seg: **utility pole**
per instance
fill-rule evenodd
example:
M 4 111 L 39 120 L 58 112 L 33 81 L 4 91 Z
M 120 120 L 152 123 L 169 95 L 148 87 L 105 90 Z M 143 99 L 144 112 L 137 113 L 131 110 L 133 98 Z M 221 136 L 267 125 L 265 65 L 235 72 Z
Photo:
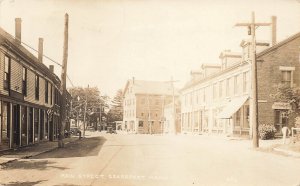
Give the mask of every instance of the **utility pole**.
M 251 23 L 238 23 L 234 26 L 245 26 L 249 29 L 251 29 L 247 31 L 251 33 L 248 34 L 251 35 L 251 80 L 252 84 L 251 95 L 252 99 L 250 99 L 252 102 L 252 106 L 251 110 L 252 115 L 250 116 L 252 120 L 252 128 L 253 148 L 258 148 L 259 146 L 258 126 L 258 101 L 257 94 L 258 96 L 257 87 L 257 73 L 256 54 L 256 42 L 255 31 L 257 27 L 262 26 L 269 26 L 272 24 L 270 23 L 256 23 L 255 20 L 255 14 L 256 13 L 252 12 L 252 16 Z
M 63 148 L 64 146 L 64 141 L 63 143 L 64 135 L 64 131 L 66 123 L 66 92 L 67 94 L 66 87 L 66 81 L 67 67 L 68 49 L 68 21 L 69 17 L 67 13 L 65 15 L 64 34 L 64 38 L 63 55 L 63 61 L 61 77 L 61 88 L 62 94 L 61 105 L 60 109 L 61 123 L 59 127 L 60 135 L 59 134 L 58 146 L 59 148 Z
M 83 132 L 83 137 L 85 137 L 86 123 L 86 119 L 87 105 L 88 99 L 87 92 L 85 92 L 85 104 L 84 117 L 84 121 L 83 125 L 84 123 Z M 87 91 L 89 90 L 89 86 L 88 84 Z
M 172 98 L 173 110 L 172 108 L 173 114 L 173 122 L 172 126 L 174 134 L 176 134 L 176 113 L 175 100 L 175 96 L 174 85 L 174 81 L 172 76 L 171 78 L 172 92 Z
M 102 115 L 101 117 L 102 112 L 101 114 L 102 110 L 101 101 L 100 103 L 100 108 L 99 117 L 100 129 L 101 132 L 102 128 L 102 122 L 101 124 L 102 118 L 101 119 Z

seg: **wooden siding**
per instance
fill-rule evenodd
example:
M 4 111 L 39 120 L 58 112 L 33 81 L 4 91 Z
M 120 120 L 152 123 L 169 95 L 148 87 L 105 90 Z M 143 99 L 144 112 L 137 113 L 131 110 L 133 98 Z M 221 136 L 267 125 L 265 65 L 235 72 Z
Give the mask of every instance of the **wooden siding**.
M 8 91 L 6 90 L 4 90 L 4 86 L 3 82 L 4 78 L 4 55 L 5 57 L 4 53 L 0 52 L 0 93 L 4 95 L 8 95 Z
M 21 64 L 12 59 L 11 60 L 11 79 L 10 83 L 11 83 L 10 89 L 19 93 L 22 93 L 22 68 L 23 68 Z

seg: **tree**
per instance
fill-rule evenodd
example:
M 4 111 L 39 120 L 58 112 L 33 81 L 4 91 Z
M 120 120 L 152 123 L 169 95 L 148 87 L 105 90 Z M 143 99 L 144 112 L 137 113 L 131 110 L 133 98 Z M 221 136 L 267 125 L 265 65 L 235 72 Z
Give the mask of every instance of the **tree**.
M 279 84 L 276 88 L 276 90 L 274 94 L 270 94 L 271 97 L 277 102 L 282 102 L 290 104 L 291 109 L 287 110 L 287 115 L 290 120 L 294 119 L 300 115 L 300 88 L 295 86 L 292 87 L 286 84 Z M 293 125 L 292 123 L 291 125 Z
M 119 89 L 116 94 L 112 101 L 111 106 L 111 108 L 108 113 L 108 121 L 119 121 L 123 120 L 123 93 L 122 89 Z
M 85 103 L 86 105 L 86 119 L 87 123 L 93 123 L 95 126 L 99 120 L 100 115 L 100 111 L 102 116 L 106 116 L 106 115 L 103 109 L 100 109 L 101 107 L 104 108 L 108 107 L 107 98 L 107 96 L 101 96 L 99 89 L 96 87 L 83 88 L 81 87 L 75 87 L 70 89 L 69 90 L 69 91 L 72 97 L 72 101 L 71 118 L 76 120 L 76 123 L 78 122 L 77 120 L 83 120 L 85 112 Z

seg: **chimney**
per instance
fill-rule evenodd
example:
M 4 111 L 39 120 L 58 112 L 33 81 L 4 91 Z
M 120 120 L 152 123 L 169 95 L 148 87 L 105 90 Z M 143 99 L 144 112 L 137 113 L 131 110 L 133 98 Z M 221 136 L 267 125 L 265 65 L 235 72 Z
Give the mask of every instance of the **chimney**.
M 54 65 L 49 65 L 49 68 L 52 73 L 54 73 Z
M 271 45 L 273 46 L 275 45 L 277 41 L 276 40 L 277 30 L 276 26 L 277 28 L 277 18 L 276 16 L 272 16 L 271 19 Z
M 15 18 L 15 38 L 18 44 L 21 44 L 21 22 L 22 22 L 21 18 Z
M 43 38 L 39 38 L 38 47 L 38 60 L 41 64 L 43 61 Z

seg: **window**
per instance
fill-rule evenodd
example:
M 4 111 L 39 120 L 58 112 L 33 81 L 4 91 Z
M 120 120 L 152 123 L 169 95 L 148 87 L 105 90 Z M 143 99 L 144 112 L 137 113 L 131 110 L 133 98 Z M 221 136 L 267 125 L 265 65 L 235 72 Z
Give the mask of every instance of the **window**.
M 283 70 L 285 71 L 281 71 L 281 80 L 283 84 L 291 86 L 292 78 L 292 71 L 291 71 Z
M 238 91 L 238 76 L 236 76 L 238 75 L 234 76 L 234 95 L 236 95 Z
M 49 92 L 48 87 L 48 82 L 49 81 L 45 80 L 45 103 L 48 103 L 48 93 L 49 95 L 48 90 Z
M 52 106 L 53 102 L 53 85 L 51 83 L 50 88 L 50 103 Z
M 25 95 L 26 97 L 27 93 L 27 69 L 24 67 L 23 66 L 22 73 L 22 91 L 23 95 Z
M 240 109 L 234 114 L 236 114 L 235 121 L 235 126 L 240 126 L 241 124 L 241 109 Z
M 5 62 L 4 66 L 5 64 L 4 71 L 4 89 L 7 90 L 9 89 L 10 83 L 10 58 L 6 56 L 5 57 Z
M 226 97 L 230 96 L 229 95 L 229 79 L 230 81 L 229 77 L 227 80 L 226 78 Z
M 219 84 L 219 98 L 222 98 L 223 96 L 223 89 L 222 91 L 224 81 L 220 81 Z
M 35 75 L 35 99 L 38 100 L 39 100 L 39 76 L 37 75 Z
M 244 93 L 248 91 L 249 87 L 248 89 L 249 83 L 249 72 L 247 71 L 248 72 L 244 72 L 243 75 L 243 91 Z
M 143 121 L 139 121 L 139 127 L 143 127 Z
M 141 116 L 144 116 L 144 113 L 141 113 Z
M 145 98 L 142 98 L 141 100 L 141 104 L 145 104 Z
M 213 85 L 213 98 L 216 99 L 218 94 L 217 91 L 217 83 L 216 83 L 214 84 Z

